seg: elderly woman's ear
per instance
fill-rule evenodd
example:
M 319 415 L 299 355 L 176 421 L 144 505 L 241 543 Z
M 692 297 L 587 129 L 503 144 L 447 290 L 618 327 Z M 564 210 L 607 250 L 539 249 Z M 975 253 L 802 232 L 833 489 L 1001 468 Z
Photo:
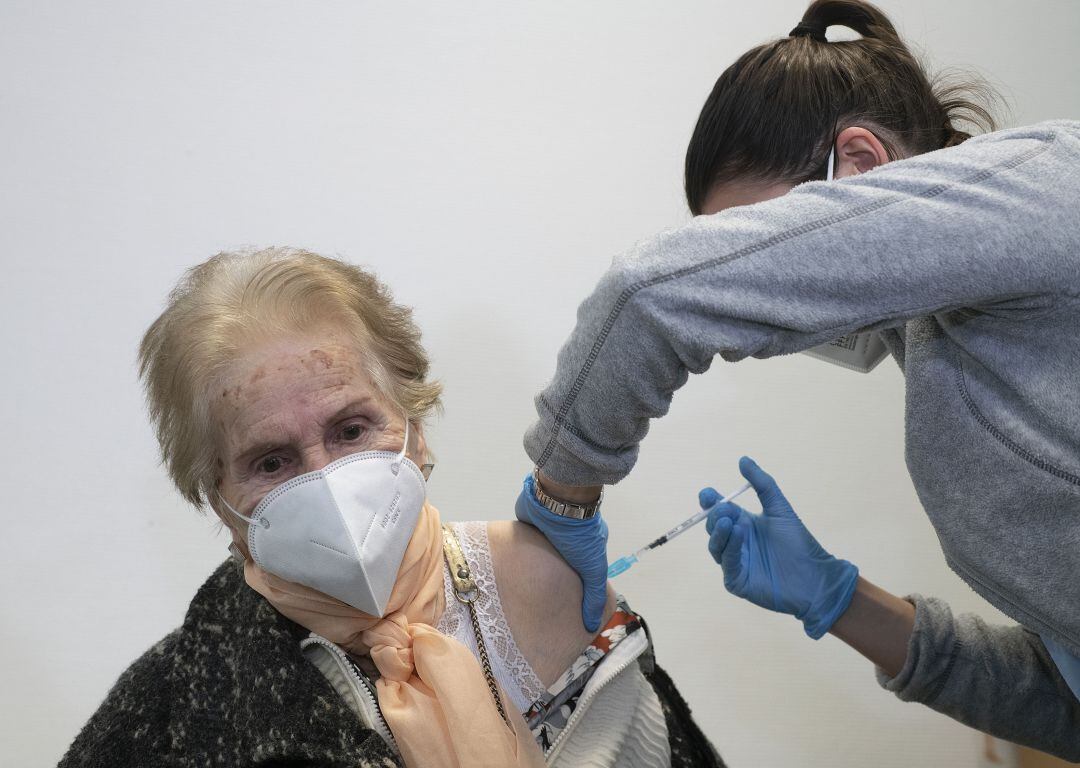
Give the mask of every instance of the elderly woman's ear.
M 248 560 L 252 560 L 246 541 L 244 525 L 226 510 L 224 509 L 218 493 L 221 481 L 218 479 L 213 490 L 208 495 L 207 503 L 224 526 L 228 529 L 231 538 L 230 553 L 235 558 L 243 557 Z
M 424 432 L 424 426 L 421 422 L 409 419 L 409 444 L 407 448 L 407 455 L 410 460 L 419 467 L 423 468 L 430 460 Z

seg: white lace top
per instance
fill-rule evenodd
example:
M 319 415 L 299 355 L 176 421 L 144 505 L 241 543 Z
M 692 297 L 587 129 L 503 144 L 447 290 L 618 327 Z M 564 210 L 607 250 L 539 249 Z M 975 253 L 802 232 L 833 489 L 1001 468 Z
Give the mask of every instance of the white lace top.
M 481 594 L 474 605 L 491 661 L 493 673 L 519 712 L 525 712 L 535 700 L 545 692 L 545 688 L 519 649 L 504 614 L 495 580 L 486 524 L 483 520 L 451 524 Z M 443 571 L 446 608 L 436 627 L 440 632 L 457 638 L 477 657 L 478 650 L 467 606 L 456 599 L 449 572 L 444 561 Z

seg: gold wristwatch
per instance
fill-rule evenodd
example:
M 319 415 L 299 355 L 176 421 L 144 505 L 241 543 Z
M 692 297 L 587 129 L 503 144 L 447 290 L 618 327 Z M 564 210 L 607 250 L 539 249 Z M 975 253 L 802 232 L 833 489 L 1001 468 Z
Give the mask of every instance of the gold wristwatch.
M 534 493 L 537 501 L 552 513 L 561 516 L 576 519 L 590 519 L 598 513 L 602 503 L 604 492 L 602 488 L 599 498 L 592 502 L 582 505 L 556 499 L 544 492 L 539 482 L 538 471 L 535 467 L 533 471 Z

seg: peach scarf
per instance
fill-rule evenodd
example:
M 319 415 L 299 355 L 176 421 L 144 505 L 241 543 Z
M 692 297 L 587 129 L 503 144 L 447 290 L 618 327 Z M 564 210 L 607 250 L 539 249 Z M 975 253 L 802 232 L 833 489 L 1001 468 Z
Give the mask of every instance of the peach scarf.
M 358 655 L 369 654 L 381 675 L 376 685 L 380 707 L 408 768 L 459 768 L 463 766 L 536 767 L 546 764 L 529 730 L 500 686 L 499 693 L 514 728 L 508 728 L 496 708 L 479 663 L 463 644 L 433 628 L 444 610 L 442 538 L 439 512 L 426 503 L 405 553 L 384 619 L 369 615 L 327 595 L 267 573 L 250 561 L 245 561 L 245 580 L 283 615 Z

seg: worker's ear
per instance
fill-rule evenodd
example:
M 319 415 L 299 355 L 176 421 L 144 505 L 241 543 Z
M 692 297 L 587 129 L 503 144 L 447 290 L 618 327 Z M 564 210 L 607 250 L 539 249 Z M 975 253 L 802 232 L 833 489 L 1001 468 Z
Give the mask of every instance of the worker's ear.
M 869 129 L 853 126 L 843 130 L 838 134 L 835 145 L 836 153 L 836 166 L 833 178 L 841 178 L 861 174 L 889 161 L 889 155 L 881 141 Z

